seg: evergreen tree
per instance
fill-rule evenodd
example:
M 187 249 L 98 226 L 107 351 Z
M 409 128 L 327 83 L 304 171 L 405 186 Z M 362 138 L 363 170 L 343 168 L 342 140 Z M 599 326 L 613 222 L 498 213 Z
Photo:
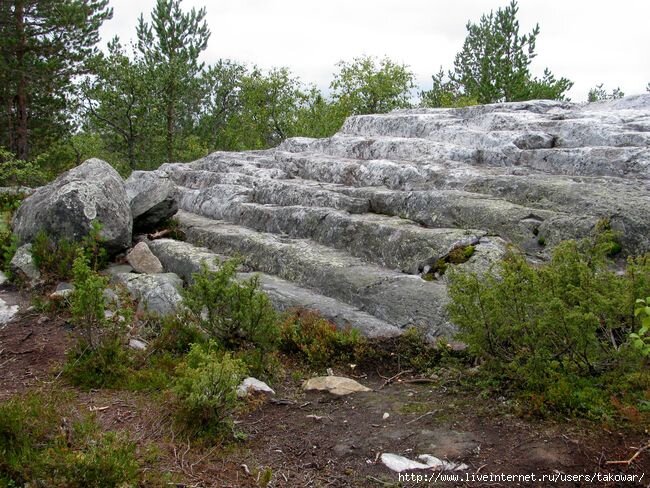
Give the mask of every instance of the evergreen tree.
M 108 8 L 108 0 L 2 0 L 0 4 L 0 104 L 3 122 L 0 126 L 0 145 L 7 147 L 19 159 L 26 160 L 44 150 L 66 132 L 70 106 L 69 101 L 73 89 L 72 79 L 85 70 L 85 60 L 95 54 L 99 28 L 104 20 L 112 17 L 112 9 Z
M 137 28 L 138 48 L 142 54 L 146 64 L 153 74 L 153 78 L 158 80 L 157 95 L 165 121 L 164 132 L 167 162 L 173 161 L 177 143 L 176 138 L 184 123 L 194 120 L 192 111 L 196 109 L 194 96 L 198 91 L 197 76 L 202 70 L 204 65 L 198 59 L 201 52 L 206 48 L 210 33 L 204 18 L 207 11 L 203 8 L 197 11 L 193 9 L 188 13 L 181 11 L 181 0 L 158 0 L 151 16 L 151 24 L 147 23 L 141 14 Z
M 564 100 L 566 91 L 574 84 L 566 78 L 557 79 L 547 68 L 541 78 L 533 77 L 530 72 L 530 64 L 536 55 L 535 50 L 536 41 L 540 31 L 537 24 L 530 33 L 521 35 L 517 18 L 518 9 L 517 2 L 513 0 L 507 7 L 482 16 L 478 24 L 468 22 L 467 29 L 468 33 L 461 50 L 456 56 L 453 70 L 449 72 L 449 82 L 443 83 L 441 73 L 433 77 L 433 87 L 431 91 L 422 93 L 422 104 L 426 106 L 445 106 L 445 103 L 464 105 L 471 101 L 475 103 L 487 103 L 520 101 L 534 99 L 549 99 Z
M 593 102 L 607 100 L 613 100 L 618 99 L 624 97 L 624 92 L 618 87 L 612 90 L 609 94 L 604 87 L 603 83 L 597 85 L 588 92 L 588 102 Z

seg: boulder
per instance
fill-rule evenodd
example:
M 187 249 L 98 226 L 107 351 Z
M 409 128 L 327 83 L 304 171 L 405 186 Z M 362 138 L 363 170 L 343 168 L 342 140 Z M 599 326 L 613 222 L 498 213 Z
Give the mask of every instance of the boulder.
M 264 382 L 253 377 L 246 377 L 242 382 L 237 389 L 237 396 L 241 398 L 245 397 L 252 393 L 259 393 L 271 395 L 275 395 L 275 391 L 271 388 Z
M 112 276 L 117 274 L 126 273 L 130 273 L 134 270 L 133 269 L 130 265 L 124 264 L 111 264 L 106 268 L 105 273 Z
M 134 171 L 126 181 L 126 189 L 133 218 L 135 230 L 146 231 L 156 227 L 160 223 L 174 215 L 179 207 L 175 197 L 175 185 L 168 177 L 166 172 L 162 170 L 155 171 Z
M 95 220 L 102 224 L 101 235 L 109 252 L 116 253 L 131 245 L 132 220 L 131 213 L 123 180 L 114 168 L 107 163 L 98 159 L 90 159 L 79 166 L 64 173 L 51 183 L 36 190 L 32 195 L 25 199 L 15 215 L 13 228 L 21 243 L 31 242 L 40 231 L 44 231 L 54 240 L 65 238 L 78 241 L 88 234 Z
M 40 280 L 41 276 L 39 269 L 34 262 L 33 257 L 31 252 L 32 246 L 31 244 L 24 244 L 17 249 L 10 263 L 10 268 L 12 273 L 21 279 L 30 282 L 33 286 Z
M 346 377 L 330 376 L 324 376 L 320 377 L 313 377 L 303 383 L 303 390 L 308 391 L 316 390 L 321 391 L 328 391 L 328 392 L 338 396 L 342 396 L 358 392 L 365 392 L 372 391 L 371 389 L 362 385 L 356 381 Z
M 58 284 L 54 292 L 50 294 L 50 298 L 55 299 L 64 299 L 69 297 L 73 293 L 75 288 L 73 284 L 64 282 Z
M 162 265 L 158 258 L 153 254 L 145 242 L 140 242 L 132 248 L 127 255 L 126 259 L 136 272 L 141 273 L 162 273 L 163 269 Z
M 3 325 L 11 321 L 17 313 L 19 309 L 19 305 L 10 305 L 1 298 L 0 299 L 0 325 Z
M 128 289 L 132 297 L 139 301 L 138 310 L 140 313 L 146 311 L 152 314 L 162 316 L 169 315 L 175 313 L 181 303 L 182 298 L 179 292 L 183 285 L 183 281 L 175 273 L 145 274 L 124 273 L 114 275 L 114 281 L 123 285 Z

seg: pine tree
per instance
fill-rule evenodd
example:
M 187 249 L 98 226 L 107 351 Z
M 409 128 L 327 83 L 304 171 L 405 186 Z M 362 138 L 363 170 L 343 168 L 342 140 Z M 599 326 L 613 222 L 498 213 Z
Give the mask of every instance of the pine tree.
M 433 87 L 431 91 L 421 93 L 422 104 L 426 106 L 465 105 L 469 102 L 478 103 L 489 103 L 519 101 L 534 99 L 551 99 L 564 100 L 566 91 L 574 84 L 566 78 L 557 79 L 547 68 L 541 78 L 533 77 L 530 71 L 530 65 L 535 56 L 536 41 L 540 31 L 539 25 L 535 26 L 530 33 L 521 35 L 517 17 L 518 9 L 517 2 L 513 0 L 507 7 L 482 16 L 478 24 L 468 22 L 467 29 L 468 33 L 461 50 L 456 56 L 453 70 L 449 72 L 449 81 L 444 82 L 442 72 L 433 77 Z
M 73 88 L 72 79 L 85 70 L 84 61 L 95 54 L 99 28 L 104 20 L 111 18 L 113 9 L 108 8 L 108 0 L 2 0 L 0 4 L 0 104 L 3 121 L 0 125 L 0 145 L 7 147 L 19 159 L 26 160 L 42 151 L 66 131 L 70 105 L 69 100 Z
M 165 121 L 164 134 L 166 145 L 167 162 L 173 162 L 177 136 L 182 122 L 191 119 L 192 114 L 188 107 L 193 100 L 192 92 L 197 90 L 197 75 L 203 70 L 203 64 L 198 61 L 199 54 L 206 48 L 210 33 L 205 18 L 206 12 L 204 8 L 197 11 L 193 9 L 188 13 L 181 11 L 181 0 L 158 0 L 151 16 L 151 24 L 147 23 L 141 14 L 137 28 L 138 48 L 142 54 L 147 65 L 159 83 L 158 94 Z

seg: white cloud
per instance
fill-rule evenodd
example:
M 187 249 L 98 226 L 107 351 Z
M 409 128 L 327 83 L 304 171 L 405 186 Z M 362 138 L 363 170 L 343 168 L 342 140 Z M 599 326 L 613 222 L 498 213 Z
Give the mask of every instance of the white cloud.
M 212 32 L 208 48 L 202 58 L 211 63 L 220 58 L 229 58 L 263 67 L 286 66 L 305 81 L 326 89 L 337 61 L 365 54 L 388 57 L 410 65 L 422 87 L 429 86 L 430 76 L 442 66 L 449 68 L 465 37 L 467 20 L 477 21 L 482 14 L 506 5 L 508 1 L 480 0 L 337 0 L 321 1 L 289 0 L 184 0 L 184 9 L 206 7 L 208 23 Z M 569 95 L 576 101 L 584 100 L 589 89 L 602 81 L 609 90 L 619 85 L 626 94 L 641 93 L 650 79 L 650 29 L 646 26 L 650 15 L 650 2 L 643 0 L 594 1 L 584 0 L 519 0 L 521 30 L 526 33 L 538 22 L 541 29 L 537 44 L 537 57 L 533 63 L 533 71 L 540 74 L 546 66 L 557 76 L 566 76 L 576 83 Z M 142 11 L 147 20 L 156 0 L 111 0 L 115 16 L 102 27 L 104 41 L 117 34 L 125 41 L 134 37 L 137 19 Z

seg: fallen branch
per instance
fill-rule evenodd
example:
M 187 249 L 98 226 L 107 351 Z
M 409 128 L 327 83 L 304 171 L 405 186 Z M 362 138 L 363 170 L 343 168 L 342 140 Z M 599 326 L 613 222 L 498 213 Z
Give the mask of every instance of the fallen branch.
M 647 444 L 639 448 L 632 457 L 627 460 L 609 461 L 608 461 L 604 464 L 608 465 L 624 465 L 629 466 L 640 454 L 649 449 L 650 449 L 650 442 L 647 443 Z
M 429 415 L 434 414 L 438 412 L 438 410 L 432 410 L 420 416 L 405 423 L 405 425 L 408 425 L 417 421 Z
M 405 370 L 400 372 L 389 378 L 386 378 L 384 382 L 378 389 L 379 390 L 380 390 L 397 379 L 401 376 L 412 372 L 412 370 Z
M 166 236 L 174 232 L 173 231 L 172 229 L 163 229 L 163 230 L 152 233 L 147 234 L 148 239 L 153 240 L 155 240 Z

